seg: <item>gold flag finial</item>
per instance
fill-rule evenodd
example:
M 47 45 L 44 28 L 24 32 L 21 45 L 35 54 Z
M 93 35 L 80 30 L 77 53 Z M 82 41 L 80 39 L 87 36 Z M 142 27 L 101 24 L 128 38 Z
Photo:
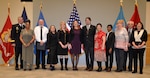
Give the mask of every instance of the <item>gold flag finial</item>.
M 120 4 L 122 7 L 123 3 L 123 0 L 120 0 Z
M 136 6 L 138 3 L 138 1 L 136 0 L 135 1 Z
M 10 14 L 10 3 L 8 3 L 8 14 Z
M 40 8 L 41 10 L 43 6 L 43 2 L 41 0 Z
M 25 3 L 27 2 L 21 2 L 23 3 L 23 7 L 25 7 Z
M 76 4 L 76 0 L 73 0 L 74 4 Z

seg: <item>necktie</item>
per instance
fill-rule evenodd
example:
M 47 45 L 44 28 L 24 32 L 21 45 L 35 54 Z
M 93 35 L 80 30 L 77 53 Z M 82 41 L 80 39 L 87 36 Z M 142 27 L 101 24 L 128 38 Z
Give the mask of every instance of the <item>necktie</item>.
M 85 26 L 87 27 L 87 35 L 89 33 L 90 25 Z
M 42 39 L 42 26 L 41 28 L 41 41 Z
M 131 36 L 131 29 L 129 29 L 128 32 L 129 40 Z

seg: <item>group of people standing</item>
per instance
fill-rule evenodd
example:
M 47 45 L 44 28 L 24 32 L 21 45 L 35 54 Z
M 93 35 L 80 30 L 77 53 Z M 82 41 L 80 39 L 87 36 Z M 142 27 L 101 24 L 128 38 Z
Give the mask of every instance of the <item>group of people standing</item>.
M 60 70 L 68 70 L 68 65 L 67 67 L 68 59 L 68 52 L 69 50 L 71 55 L 72 69 L 74 70 L 78 70 L 78 67 L 79 57 L 81 53 L 81 48 L 83 48 L 85 52 L 86 68 L 85 70 L 89 71 L 93 71 L 94 61 L 96 61 L 99 69 L 95 70 L 99 72 L 102 71 L 102 62 L 105 62 L 105 71 L 110 72 L 112 68 L 113 64 L 113 55 L 115 51 L 116 61 L 116 65 L 117 67 L 116 72 L 121 72 L 126 70 L 126 67 L 127 55 L 129 55 L 129 63 L 128 70 L 132 72 L 132 61 L 134 58 L 134 71 L 131 73 L 137 73 L 137 58 L 139 58 L 140 64 L 140 74 L 143 74 L 143 59 L 144 53 L 146 46 L 147 37 L 147 33 L 143 26 L 142 22 L 137 23 L 137 24 L 133 30 L 134 22 L 129 20 L 127 28 L 125 28 L 125 24 L 123 20 L 118 20 L 115 31 L 113 33 L 113 26 L 108 24 L 107 29 L 108 33 L 105 33 L 102 29 L 102 25 L 103 24 L 99 23 L 95 26 L 91 24 L 91 18 L 86 16 L 85 21 L 86 25 L 81 28 L 78 23 L 78 20 L 75 20 L 72 25 L 71 29 L 69 32 L 64 21 L 60 22 L 60 28 L 57 32 L 55 26 L 56 25 L 51 25 L 48 30 L 48 28 L 44 26 L 44 22 L 41 18 L 38 23 L 40 23 L 32 31 L 30 28 L 30 20 L 26 20 L 25 25 L 21 25 L 23 24 L 23 19 L 22 17 L 18 17 L 18 24 L 13 25 L 12 27 L 11 36 L 12 40 L 14 40 L 13 46 L 15 46 L 15 57 L 16 65 L 15 69 L 19 71 L 18 62 L 18 58 L 20 54 L 21 67 L 19 68 L 26 70 L 28 65 L 29 65 L 29 70 L 32 70 L 33 62 L 33 54 L 34 42 L 36 45 L 36 66 L 35 70 L 40 68 L 40 62 L 41 64 L 40 58 L 42 58 L 42 69 L 46 69 L 45 64 L 45 54 L 47 50 L 48 52 L 47 64 L 50 64 L 50 70 L 55 70 L 55 66 L 58 62 L 58 58 L 61 66 Z

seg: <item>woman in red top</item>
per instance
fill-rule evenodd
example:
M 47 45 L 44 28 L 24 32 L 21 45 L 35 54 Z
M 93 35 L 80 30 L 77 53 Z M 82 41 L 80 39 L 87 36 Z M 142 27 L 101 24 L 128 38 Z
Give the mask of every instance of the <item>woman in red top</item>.
M 105 62 L 106 60 L 106 54 L 105 45 L 106 37 L 106 33 L 102 31 L 102 26 L 99 22 L 96 26 L 96 32 L 94 40 L 95 42 L 94 46 L 95 44 L 94 49 L 94 56 L 96 62 L 97 60 L 98 67 L 98 71 L 97 69 L 98 72 L 102 71 L 101 62 Z

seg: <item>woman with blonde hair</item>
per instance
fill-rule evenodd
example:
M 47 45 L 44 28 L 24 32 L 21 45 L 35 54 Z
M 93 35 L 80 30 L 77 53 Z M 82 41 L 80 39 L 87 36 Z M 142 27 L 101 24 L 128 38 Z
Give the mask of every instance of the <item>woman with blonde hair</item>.
M 68 60 L 68 44 L 69 38 L 69 34 L 66 27 L 66 23 L 63 21 L 61 22 L 60 23 L 60 29 L 58 31 L 58 36 L 57 34 L 58 38 L 58 50 L 57 51 L 59 58 L 61 66 L 61 70 L 63 70 L 63 59 L 65 59 L 65 69 L 68 70 L 67 66 Z
M 125 24 L 123 20 L 118 20 L 117 23 L 115 31 L 115 52 L 116 58 L 117 68 L 116 72 L 122 72 L 123 71 L 124 57 L 125 52 L 128 51 L 128 39 L 129 41 L 128 37 L 128 33 L 125 27 Z

